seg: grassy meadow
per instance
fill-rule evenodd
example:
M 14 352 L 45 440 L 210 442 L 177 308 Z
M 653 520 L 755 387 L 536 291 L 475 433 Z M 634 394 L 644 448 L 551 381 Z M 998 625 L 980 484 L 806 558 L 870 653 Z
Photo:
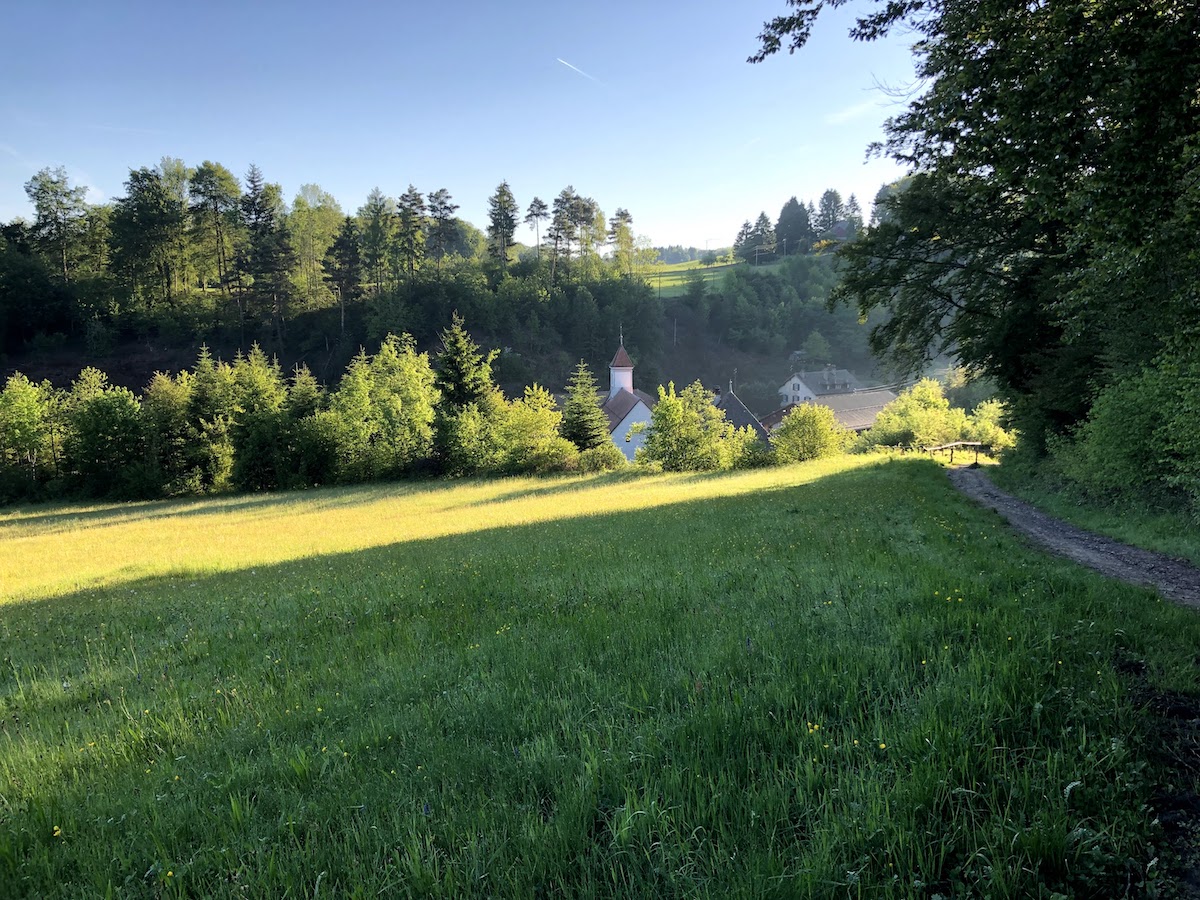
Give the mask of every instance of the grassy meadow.
M 665 265 L 657 265 L 650 269 L 646 276 L 648 283 L 663 297 L 675 297 L 684 295 L 691 280 L 698 276 L 702 278 L 709 289 L 718 288 L 728 271 L 745 263 L 722 264 L 709 267 L 703 266 L 697 261 Z
M 16 509 L 0 515 L 0 897 L 373 897 L 377 896 L 848 897 L 1106 897 L 1163 892 L 1172 875 L 1152 803 L 1162 791 L 1193 789 L 1165 764 L 1145 702 L 1148 691 L 1197 698 L 1198 616 L 1030 549 L 954 492 L 938 465 L 916 458 L 848 457 L 814 464 L 720 475 L 523 479 L 374 487 L 185 502 Z

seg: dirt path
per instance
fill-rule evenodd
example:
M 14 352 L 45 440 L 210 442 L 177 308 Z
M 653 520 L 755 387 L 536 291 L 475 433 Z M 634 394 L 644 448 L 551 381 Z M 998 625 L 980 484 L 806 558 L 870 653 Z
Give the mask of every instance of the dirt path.
M 999 512 L 1011 525 L 1041 547 L 1112 577 L 1137 585 L 1157 588 L 1164 597 L 1200 610 L 1200 569 L 1187 562 L 1138 548 L 1081 529 L 1050 516 L 1000 490 L 978 469 L 963 467 L 948 470 L 951 482 L 968 497 Z M 1200 794 L 1195 787 L 1200 781 L 1200 707 L 1194 697 L 1154 690 L 1147 681 L 1144 663 L 1124 660 L 1119 667 L 1130 679 L 1132 696 L 1157 720 L 1158 741 L 1150 750 L 1161 765 L 1175 772 L 1185 787 L 1161 787 L 1152 804 L 1163 827 L 1166 843 L 1174 855 L 1173 885 L 1179 898 L 1200 898 Z
M 1066 557 L 1108 576 L 1134 584 L 1158 589 L 1164 597 L 1185 605 L 1200 609 L 1200 569 L 1187 562 L 1161 554 L 1133 547 L 1115 540 L 1086 531 L 1041 512 L 1029 504 L 1013 497 L 997 487 L 977 468 L 959 467 L 948 470 L 951 482 L 968 497 L 998 512 L 1016 529 L 1050 552 Z

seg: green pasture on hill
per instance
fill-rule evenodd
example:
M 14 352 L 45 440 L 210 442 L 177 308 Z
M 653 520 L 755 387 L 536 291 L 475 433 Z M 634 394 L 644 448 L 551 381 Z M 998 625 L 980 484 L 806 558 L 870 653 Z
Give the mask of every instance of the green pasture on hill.
M 656 266 L 649 269 L 645 275 L 647 283 L 664 298 L 677 297 L 685 294 L 692 279 L 700 276 L 709 291 L 719 290 L 727 274 L 737 268 L 750 265 L 743 262 L 717 265 L 709 267 L 703 266 L 697 261 L 663 266 Z M 756 271 L 777 271 L 782 265 L 782 259 L 771 262 L 764 262 L 758 266 L 748 266 Z
M 1195 703 L 1198 616 L 1030 549 L 954 492 L 937 465 L 917 459 L 848 457 L 814 464 L 721 475 L 492 480 L 118 506 L 23 508 L 0 516 L 0 895 L 7 897 L 587 897 L 1104 897 L 1161 894 L 1174 876 L 1153 803 L 1162 792 L 1182 791 L 1143 705 L 1155 691 Z
M 743 263 L 725 264 L 708 267 L 702 266 L 698 261 L 691 262 L 660 266 L 655 266 L 648 270 L 645 277 L 650 286 L 664 298 L 680 296 L 686 293 L 688 285 L 694 278 L 701 277 L 710 291 L 719 288 L 726 274 Z

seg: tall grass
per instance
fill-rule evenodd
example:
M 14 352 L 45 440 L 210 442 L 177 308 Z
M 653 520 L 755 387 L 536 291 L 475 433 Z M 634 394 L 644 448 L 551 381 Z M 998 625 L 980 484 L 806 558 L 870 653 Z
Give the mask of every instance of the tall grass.
M 4 662 L 0 694 L 0 894 L 7 896 L 926 896 L 1103 896 L 1152 887 L 1160 869 L 1150 799 L 1159 773 L 1146 760 L 1150 732 L 1118 670 L 1134 657 L 1155 686 L 1195 692 L 1196 617 L 1023 548 L 989 515 L 961 502 L 929 462 L 859 459 L 724 476 L 471 483 L 452 487 L 381 488 L 199 503 L 20 511 L 0 527 L 8 604 L 0 609 Z M 57 566 L 39 559 L 63 546 Z

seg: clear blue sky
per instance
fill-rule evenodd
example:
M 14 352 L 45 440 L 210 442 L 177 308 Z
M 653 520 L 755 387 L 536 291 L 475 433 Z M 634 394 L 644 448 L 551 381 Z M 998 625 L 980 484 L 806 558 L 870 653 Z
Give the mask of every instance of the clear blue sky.
M 653 244 L 728 245 L 742 222 L 765 210 L 773 221 L 790 195 L 815 202 L 826 187 L 857 194 L 866 213 L 877 188 L 902 174 L 891 160 L 865 160 L 865 150 L 900 102 L 878 87 L 909 88 L 913 79 L 911 55 L 903 37 L 869 45 L 849 41 L 847 11 L 825 17 L 807 50 L 749 66 L 763 21 L 786 10 L 783 0 L 612 0 L 608 3 L 534 2 L 387 3 L 227 2 L 45 2 L 8 4 L 0 47 L 8 77 L 0 101 L 0 221 L 32 214 L 22 186 L 41 167 L 63 165 L 94 202 L 120 196 L 130 167 L 153 166 L 166 154 L 194 165 L 211 158 L 241 176 L 252 161 L 291 198 L 303 183 L 317 183 L 353 212 L 375 185 L 395 197 L 411 183 L 424 193 L 445 186 L 461 206 L 459 214 L 483 228 L 487 197 L 507 178 L 523 210 L 535 194 L 549 202 L 566 184 L 597 200 L 607 215 L 624 206 Z

